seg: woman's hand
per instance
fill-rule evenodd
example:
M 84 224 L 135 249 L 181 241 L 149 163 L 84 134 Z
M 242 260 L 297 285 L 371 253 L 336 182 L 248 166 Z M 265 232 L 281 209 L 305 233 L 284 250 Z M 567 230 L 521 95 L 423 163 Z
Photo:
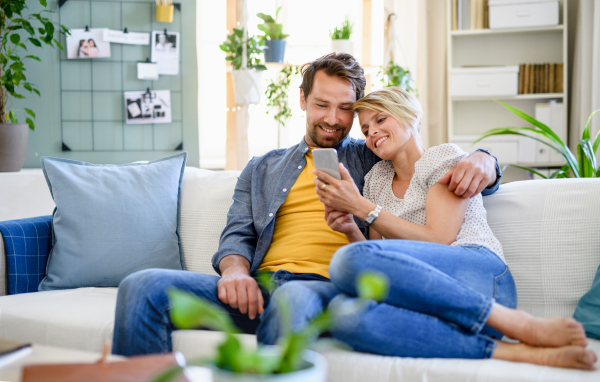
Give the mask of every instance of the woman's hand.
M 370 203 L 362 196 L 346 168 L 340 162 L 338 166 L 342 180 L 338 180 L 322 171 L 316 169 L 312 172 L 317 176 L 314 181 L 319 200 L 332 210 L 336 210 L 343 213 L 353 214 L 357 207 L 365 202 Z

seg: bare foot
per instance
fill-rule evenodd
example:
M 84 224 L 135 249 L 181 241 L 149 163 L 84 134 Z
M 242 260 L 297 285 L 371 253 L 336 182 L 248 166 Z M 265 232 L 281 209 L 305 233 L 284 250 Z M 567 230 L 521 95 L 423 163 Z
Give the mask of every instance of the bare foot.
M 585 332 L 581 324 L 571 318 L 556 317 L 544 318 L 536 318 L 522 311 L 511 309 L 495 303 L 486 324 L 495 328 L 507 336 L 533 346 L 556 347 L 572 345 L 576 346 L 587 347 L 587 342 Z
M 536 347 L 524 344 L 509 344 L 501 341 L 497 341 L 497 345 L 491 358 L 493 358 L 517 362 L 522 362 L 548 366 L 566 368 L 570 368 L 588 370 L 595 370 L 594 364 L 598 360 L 595 353 L 580 346 L 566 346 L 555 348 L 548 348 Z

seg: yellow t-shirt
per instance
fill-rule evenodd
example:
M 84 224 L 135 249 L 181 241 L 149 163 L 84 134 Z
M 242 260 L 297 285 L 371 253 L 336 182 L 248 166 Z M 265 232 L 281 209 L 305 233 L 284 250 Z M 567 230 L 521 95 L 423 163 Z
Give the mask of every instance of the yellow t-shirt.
M 306 165 L 291 189 L 286 199 L 277 212 L 271 245 L 262 262 L 259 269 L 274 272 L 282 269 L 294 273 L 314 273 L 329 278 L 328 268 L 331 259 L 336 250 L 349 242 L 344 234 L 332 230 L 327 224 L 324 218 L 324 205 L 319 200 L 315 190 L 313 169 L 315 169 L 311 148 L 305 155 L 306 159 Z

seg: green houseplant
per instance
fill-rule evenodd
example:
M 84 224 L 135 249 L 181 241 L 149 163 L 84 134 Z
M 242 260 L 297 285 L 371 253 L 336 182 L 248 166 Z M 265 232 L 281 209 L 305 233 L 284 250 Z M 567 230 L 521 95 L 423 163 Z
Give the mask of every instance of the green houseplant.
M 68 34 L 69 30 L 60 24 L 58 29 L 44 14 L 51 11 L 46 10 L 36 13 L 27 14 L 28 8 L 25 0 L 1 0 L 0 5 L 0 171 L 19 171 L 23 165 L 26 153 L 29 129 L 34 130 L 35 126 L 34 122 L 36 115 L 34 111 L 28 108 L 23 108 L 26 123 L 19 123 L 18 110 L 9 107 L 10 98 L 25 99 L 22 90 L 40 95 L 38 88 L 32 83 L 27 80 L 25 62 L 29 60 L 41 61 L 38 56 L 27 54 L 28 46 L 42 47 L 43 44 L 64 49 L 54 36 L 60 33 Z M 46 0 L 39 0 L 40 4 L 45 8 L 47 4 Z
M 268 82 L 266 92 L 265 91 L 267 106 L 271 111 L 267 110 L 267 114 L 272 114 L 274 119 L 278 125 L 278 149 L 281 145 L 280 129 L 285 126 L 287 120 L 292 117 L 292 112 L 289 106 L 289 99 L 288 94 L 292 80 L 299 74 L 298 68 L 293 66 L 285 66 L 280 72 L 278 76 L 272 79 Z
M 387 66 L 380 68 L 382 69 L 378 72 L 378 76 L 384 87 L 399 87 L 404 90 L 411 93 L 416 93 L 416 89 L 412 87 L 413 80 L 412 75 L 408 68 L 404 68 L 398 65 L 391 61 Z
M 346 17 L 340 26 L 336 26 L 333 30 L 329 32 L 332 43 L 331 48 L 333 52 L 344 53 L 352 54 L 352 45 L 350 39 L 352 32 L 354 24 Z
M 260 93 L 261 71 L 268 69 L 261 62 L 262 49 L 256 37 L 252 36 L 248 36 L 244 42 L 244 28 L 240 29 L 233 28 L 233 31 L 219 47 L 223 51 L 227 53 L 226 60 L 232 63 L 232 73 L 234 81 L 236 103 L 242 105 L 260 102 Z M 246 68 L 243 68 L 243 58 L 244 43 L 246 48 Z
M 265 34 L 259 37 L 259 42 L 266 47 L 265 54 L 265 62 L 274 62 L 283 63 L 284 59 L 286 43 L 285 38 L 289 37 L 289 34 L 283 34 L 283 25 L 277 22 L 278 15 L 282 7 L 278 7 L 275 18 L 269 15 L 262 13 L 257 14 L 258 17 L 263 20 L 263 23 L 258 25 L 258 29 Z
M 497 128 L 489 130 L 481 137 L 474 142 L 474 144 L 488 137 L 502 135 L 513 135 L 527 137 L 538 141 L 548 146 L 562 155 L 567 163 L 548 177 L 551 178 L 565 178 L 572 177 L 581 178 L 600 177 L 600 168 L 597 161 L 596 153 L 600 144 L 600 131 L 596 136 L 592 142 L 590 132 L 590 122 L 594 114 L 600 110 L 593 111 L 590 115 L 584 128 L 581 139 L 578 143 L 577 148 L 577 155 L 573 154 L 567 145 L 546 125 L 538 121 L 534 118 L 518 109 L 499 101 L 496 101 L 514 114 L 520 117 L 535 127 L 515 127 Z M 516 165 L 510 166 L 525 170 L 538 175 L 543 178 L 549 178 L 533 169 Z
M 171 307 L 171 318 L 174 325 L 181 329 L 190 329 L 202 327 L 225 332 L 225 340 L 218 346 L 216 356 L 209 360 L 205 359 L 188 361 L 187 365 L 206 366 L 213 368 L 214 381 L 269 381 L 269 376 L 278 375 L 277 381 L 283 381 L 287 375 L 290 381 L 304 380 L 325 381 L 325 370 L 318 367 L 320 355 L 306 351 L 321 333 L 333 327 L 337 315 L 355 314 L 361 311 L 370 300 L 382 301 L 387 296 L 389 285 L 384 276 L 370 272 L 365 272 L 357 278 L 357 287 L 359 298 L 354 306 L 346 306 L 338 311 L 334 310 L 326 310 L 309 324 L 307 328 L 297 332 L 291 330 L 291 316 L 285 301 L 271 301 L 277 303 L 280 309 L 281 326 L 284 332 L 275 347 L 259 347 L 255 349 L 244 349 L 236 336 L 239 332 L 229 315 L 224 309 L 189 293 L 173 289 L 168 291 Z M 154 382 L 166 382 L 174 379 L 183 371 L 182 367 L 176 366 L 157 377 Z M 272 291 L 274 286 L 270 283 L 268 274 L 264 273 L 259 276 L 259 282 L 263 288 Z

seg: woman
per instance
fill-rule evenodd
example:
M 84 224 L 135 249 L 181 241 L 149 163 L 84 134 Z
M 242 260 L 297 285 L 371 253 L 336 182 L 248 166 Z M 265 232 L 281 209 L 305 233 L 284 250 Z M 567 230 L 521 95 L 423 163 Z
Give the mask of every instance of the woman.
M 96 45 L 94 40 L 90 38 L 88 41 L 88 55 L 90 58 L 94 58 L 99 56 L 99 51 Z
M 548 318 L 538 319 L 516 309 L 516 287 L 504 260 L 501 246 L 488 226 L 481 194 L 469 199 L 459 198 L 437 181 L 467 155 L 455 145 L 445 144 L 425 150 L 421 143 L 418 128 L 422 114 L 421 106 L 415 98 L 399 88 L 387 88 L 370 94 L 355 103 L 353 110 L 358 113 L 361 128 L 369 148 L 382 159 L 365 177 L 363 197 L 345 168 L 340 164 L 341 181 L 337 180 L 317 170 L 316 189 L 320 199 L 325 205 L 325 217 L 331 229 L 344 233 L 351 243 L 337 251 L 330 264 L 330 276 L 333 283 L 344 293 L 333 300 L 332 305 L 342 306 L 356 297 L 355 278 L 361 271 L 374 270 L 388 277 L 391 291 L 383 303 L 372 302 L 363 314 L 339 318 L 333 337 L 351 344 L 356 350 L 396 356 L 461 358 L 492 358 L 570 368 L 593 369 L 597 358 L 593 352 L 584 350 L 587 343 L 583 327 L 571 318 Z M 366 241 L 353 219 L 353 215 L 369 224 L 369 238 L 374 239 L 402 239 Z M 503 335 L 522 341 L 518 345 L 499 341 Z

